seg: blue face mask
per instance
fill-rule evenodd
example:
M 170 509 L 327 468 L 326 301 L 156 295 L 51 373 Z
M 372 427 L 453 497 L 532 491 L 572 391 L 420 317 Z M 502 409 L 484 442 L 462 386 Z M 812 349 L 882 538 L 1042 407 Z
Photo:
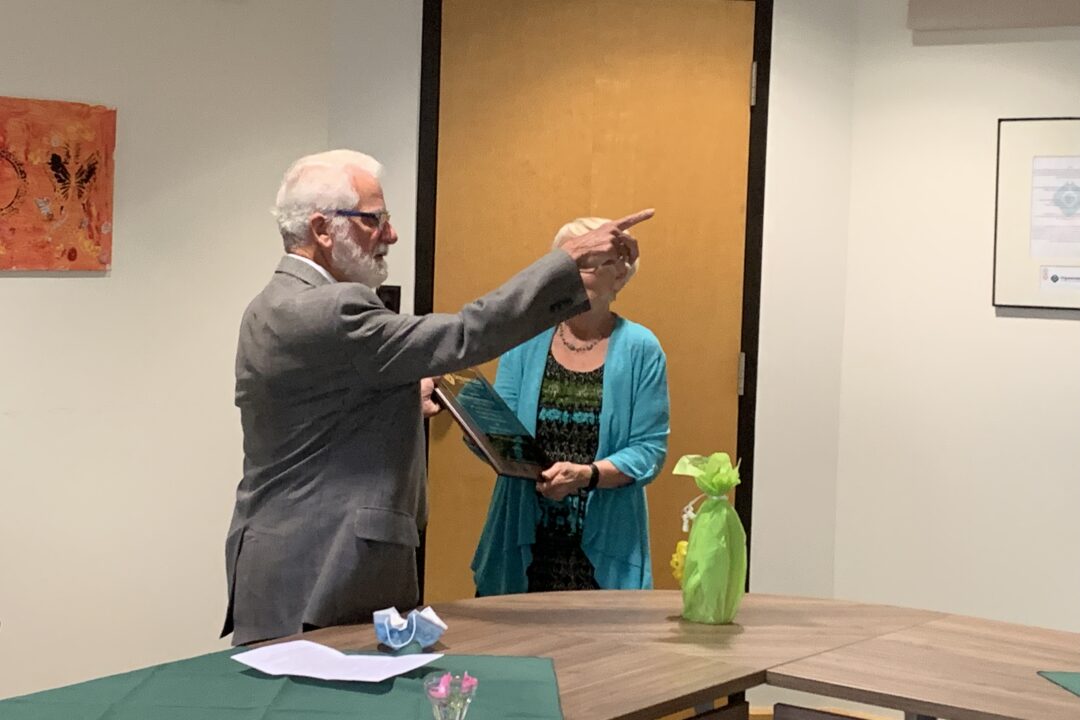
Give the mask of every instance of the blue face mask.
M 440 638 L 448 627 L 429 606 L 420 611 L 413 610 L 403 619 L 394 607 L 374 612 L 373 619 L 377 638 L 379 642 L 393 649 L 399 649 L 413 642 L 424 648 L 432 647 Z

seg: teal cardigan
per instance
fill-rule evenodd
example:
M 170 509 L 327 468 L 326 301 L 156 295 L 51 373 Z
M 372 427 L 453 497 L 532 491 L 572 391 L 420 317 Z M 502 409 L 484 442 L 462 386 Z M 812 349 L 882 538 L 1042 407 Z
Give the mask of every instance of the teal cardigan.
M 605 361 L 597 459 L 606 459 L 635 482 L 619 488 L 595 490 L 588 496 L 582 546 L 595 570 L 595 579 L 602 589 L 648 589 L 652 587 L 647 508 L 644 486 L 659 474 L 666 458 L 669 429 L 669 403 L 665 355 L 655 335 L 643 326 L 618 317 L 610 339 Z M 487 517 L 471 567 L 479 596 L 525 592 L 539 510 L 533 485 L 520 479 L 498 476 Z M 495 388 L 532 434 L 535 430 L 541 382 L 554 331 L 549 330 L 504 354 L 499 361 Z

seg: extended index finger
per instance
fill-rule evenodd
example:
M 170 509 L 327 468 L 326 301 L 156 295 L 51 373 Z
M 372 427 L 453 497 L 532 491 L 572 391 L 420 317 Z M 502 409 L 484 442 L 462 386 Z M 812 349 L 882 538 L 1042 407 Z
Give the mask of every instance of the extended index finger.
M 626 216 L 618 220 L 614 223 L 620 231 L 624 231 L 640 223 L 653 217 L 655 213 L 655 209 L 649 208 Z

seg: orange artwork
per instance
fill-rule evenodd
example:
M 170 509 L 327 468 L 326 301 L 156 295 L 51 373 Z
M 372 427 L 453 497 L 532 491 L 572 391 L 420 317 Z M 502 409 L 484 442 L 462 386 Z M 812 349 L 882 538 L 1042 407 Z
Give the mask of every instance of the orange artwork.
M 110 268 L 112 249 L 113 186 L 116 110 L 101 106 L 55 101 L 0 97 L 0 270 L 65 270 L 104 271 Z

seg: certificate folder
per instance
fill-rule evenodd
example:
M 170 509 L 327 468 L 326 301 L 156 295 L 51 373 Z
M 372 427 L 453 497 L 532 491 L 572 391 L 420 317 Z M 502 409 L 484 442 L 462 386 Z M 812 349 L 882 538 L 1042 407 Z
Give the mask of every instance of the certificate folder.
M 516 415 L 478 370 L 468 369 L 445 375 L 436 380 L 433 395 L 461 427 L 469 440 L 499 474 L 537 481 L 542 470 L 550 465 L 541 448 Z

